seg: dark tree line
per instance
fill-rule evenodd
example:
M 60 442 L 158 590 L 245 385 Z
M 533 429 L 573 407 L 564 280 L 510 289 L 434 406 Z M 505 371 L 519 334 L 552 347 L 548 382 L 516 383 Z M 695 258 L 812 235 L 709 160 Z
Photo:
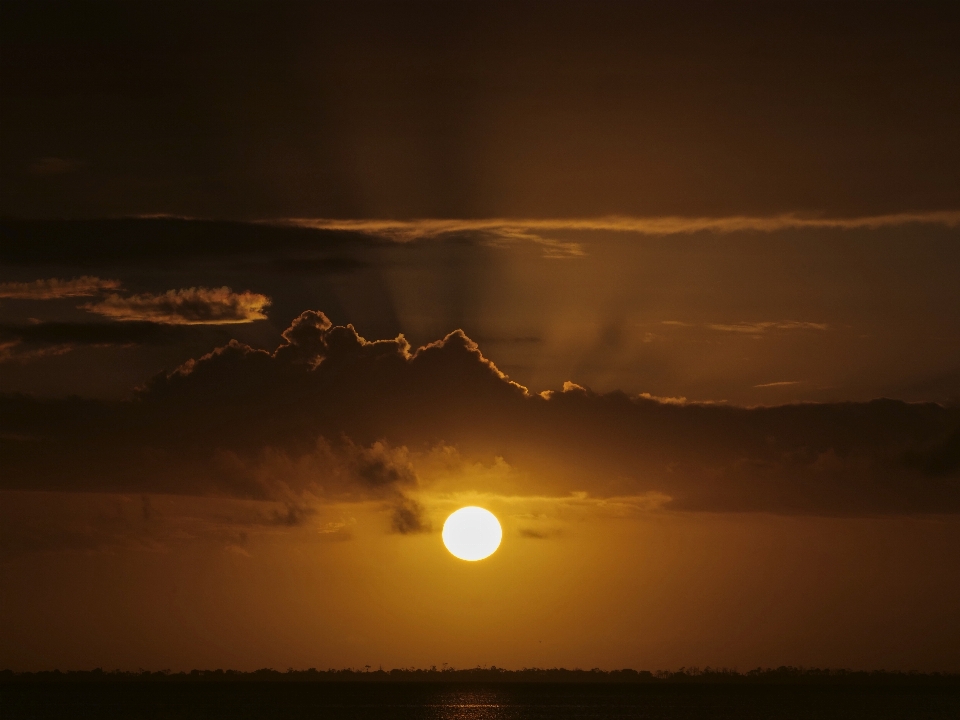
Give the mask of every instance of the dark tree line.
M 372 670 L 368 667 L 361 669 L 293 670 L 280 671 L 269 668 L 248 672 L 232 670 L 193 670 L 188 672 L 103 670 L 18 672 L 0 669 L 0 681 L 117 682 L 139 681 L 164 682 L 469 682 L 668 684 L 696 683 L 705 684 L 927 684 L 960 686 L 960 673 L 927 673 L 892 671 L 866 671 L 793 667 L 759 668 L 745 672 L 722 668 L 681 668 L 675 671 L 602 670 L 598 669 L 532 668 L 509 670 L 494 666 L 463 669 L 412 668 L 384 670 Z

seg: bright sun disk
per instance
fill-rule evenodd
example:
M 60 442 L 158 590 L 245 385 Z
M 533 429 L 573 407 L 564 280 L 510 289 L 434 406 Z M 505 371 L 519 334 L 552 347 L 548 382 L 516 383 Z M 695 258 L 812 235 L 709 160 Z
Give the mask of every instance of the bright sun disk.
M 481 560 L 493 554 L 498 548 L 502 539 L 502 529 L 496 517 L 486 509 L 475 506 L 468 506 L 459 509 L 450 515 L 444 523 L 442 538 L 445 546 L 454 556 L 462 560 L 473 561 Z

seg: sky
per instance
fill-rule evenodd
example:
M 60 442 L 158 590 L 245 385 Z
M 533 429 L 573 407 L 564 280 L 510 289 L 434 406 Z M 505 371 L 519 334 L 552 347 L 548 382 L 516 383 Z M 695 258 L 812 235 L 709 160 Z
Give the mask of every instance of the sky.
M 457 666 L 623 668 L 807 666 L 960 672 L 960 234 L 960 13 L 954 3 L 619 3 L 613 2 L 7 3 L 0 5 L 0 608 L 0 666 L 18 670 Z M 439 533 L 448 514 L 467 504 L 489 508 L 504 526 L 502 547 L 488 559 L 468 564 L 445 551 Z

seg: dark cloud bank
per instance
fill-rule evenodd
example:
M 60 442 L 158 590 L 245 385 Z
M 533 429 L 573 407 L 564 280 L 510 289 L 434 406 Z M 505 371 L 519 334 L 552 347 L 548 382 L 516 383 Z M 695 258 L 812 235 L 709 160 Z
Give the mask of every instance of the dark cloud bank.
M 67 344 L 72 345 L 113 345 L 167 343 L 182 341 L 190 331 L 189 327 L 140 321 L 115 323 L 99 322 L 90 323 L 60 322 L 47 322 L 28 324 L 0 324 L 0 342 L 21 342 L 29 346 L 43 346 Z
M 403 494 L 418 483 L 410 453 L 443 444 L 455 446 L 467 460 L 489 462 L 500 455 L 525 478 L 517 494 L 587 492 L 598 497 L 659 491 L 671 497 L 670 509 L 719 511 L 765 511 L 790 514 L 853 515 L 904 513 L 954 513 L 960 511 L 960 408 L 881 399 L 866 403 L 808 404 L 749 409 L 719 405 L 671 404 L 614 393 L 602 395 L 570 385 L 562 392 L 536 396 L 508 380 L 460 330 L 413 352 L 404 339 L 368 342 L 350 326 L 333 326 L 322 313 L 307 311 L 284 332 L 284 342 L 273 354 L 233 342 L 168 374 L 155 377 L 131 401 L 105 402 L 79 399 L 43 400 L 17 394 L 0 397 L 0 488 L 9 489 L 145 492 L 223 495 L 288 501 L 294 523 L 301 494 L 343 499 L 382 498 L 395 504 L 394 529 L 407 532 L 423 529 L 418 507 Z
M 264 263 L 278 271 L 303 272 L 346 272 L 367 266 L 365 261 L 352 253 L 381 245 L 389 241 L 361 232 L 320 229 L 270 224 L 162 217 L 154 218 L 134 218 L 50 220 L 7 218 L 0 218 L 0 263 L 11 266 L 65 266 L 83 268 L 142 266 L 146 263 L 180 267 L 186 262 L 222 261 L 226 258 Z

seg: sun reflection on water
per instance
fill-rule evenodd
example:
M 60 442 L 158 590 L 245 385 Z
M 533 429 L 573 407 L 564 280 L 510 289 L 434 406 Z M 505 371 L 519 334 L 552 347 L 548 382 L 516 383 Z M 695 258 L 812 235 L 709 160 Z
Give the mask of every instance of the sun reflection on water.
M 521 717 L 518 706 L 510 706 L 505 702 L 500 693 L 493 689 L 483 689 L 469 690 L 457 689 L 459 690 L 443 692 L 434 708 L 437 714 L 432 717 L 438 720 L 510 720 Z

